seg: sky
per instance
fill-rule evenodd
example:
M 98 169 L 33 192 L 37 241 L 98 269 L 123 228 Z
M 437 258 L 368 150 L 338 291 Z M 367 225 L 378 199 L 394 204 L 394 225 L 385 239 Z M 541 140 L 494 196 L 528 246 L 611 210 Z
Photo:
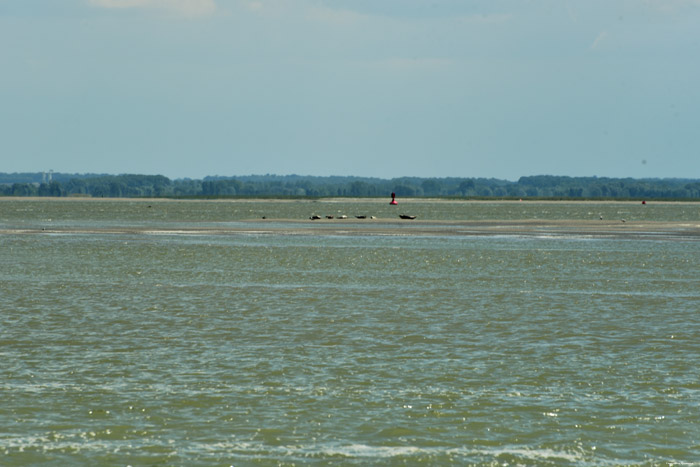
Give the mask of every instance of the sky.
M 0 172 L 128 173 L 161 174 L 174 179 L 258 174 L 380 177 L 482 177 L 514 180 L 527 175 L 552 175 L 651 178 L 700 178 L 700 0 L 0 0 Z

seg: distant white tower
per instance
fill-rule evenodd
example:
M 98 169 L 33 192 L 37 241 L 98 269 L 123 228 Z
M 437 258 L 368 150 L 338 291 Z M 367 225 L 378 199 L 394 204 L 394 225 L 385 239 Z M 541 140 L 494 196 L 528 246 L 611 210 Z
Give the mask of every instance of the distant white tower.
M 50 183 L 52 180 L 53 171 L 52 168 L 49 172 L 48 177 L 48 182 Z

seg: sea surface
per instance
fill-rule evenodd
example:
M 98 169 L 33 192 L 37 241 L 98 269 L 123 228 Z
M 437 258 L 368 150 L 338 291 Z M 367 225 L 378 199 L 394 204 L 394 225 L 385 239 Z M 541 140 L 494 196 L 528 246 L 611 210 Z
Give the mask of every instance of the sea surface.
M 176 466 L 321 465 L 700 465 L 700 240 L 696 238 L 593 238 L 589 236 L 485 235 L 481 236 L 365 235 L 360 228 L 352 235 L 249 233 L 209 234 L 192 229 L 278 218 L 307 220 L 311 214 L 396 216 L 386 201 L 288 201 L 40 200 L 0 199 L 0 465 L 172 465 Z M 427 220 L 589 219 L 618 218 L 698 223 L 698 204 L 566 203 L 471 203 L 443 201 L 404 201 L 397 209 Z M 110 227 L 132 227 L 133 232 L 109 232 Z

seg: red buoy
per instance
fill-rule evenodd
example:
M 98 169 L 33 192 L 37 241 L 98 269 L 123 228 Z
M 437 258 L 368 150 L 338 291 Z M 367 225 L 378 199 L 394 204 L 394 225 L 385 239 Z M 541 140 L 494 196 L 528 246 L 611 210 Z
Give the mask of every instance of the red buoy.
M 396 196 L 394 192 L 392 192 L 391 195 L 392 199 L 390 203 L 390 205 L 396 205 L 398 204 L 396 200 L 395 201 L 395 196 Z

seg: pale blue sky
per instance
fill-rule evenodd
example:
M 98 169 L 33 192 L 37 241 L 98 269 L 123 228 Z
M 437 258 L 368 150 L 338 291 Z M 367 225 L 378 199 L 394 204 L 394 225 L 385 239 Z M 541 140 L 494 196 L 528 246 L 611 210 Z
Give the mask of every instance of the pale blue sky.
M 402 176 L 516 178 L 536 174 L 583 176 L 700 178 L 700 0 L 254 0 L 0 0 L 0 172 L 40 171 L 161 174 L 172 178 L 254 174 L 349 175 L 389 178 Z

